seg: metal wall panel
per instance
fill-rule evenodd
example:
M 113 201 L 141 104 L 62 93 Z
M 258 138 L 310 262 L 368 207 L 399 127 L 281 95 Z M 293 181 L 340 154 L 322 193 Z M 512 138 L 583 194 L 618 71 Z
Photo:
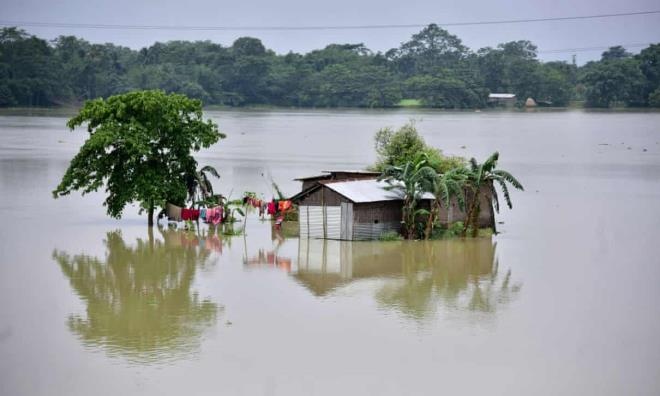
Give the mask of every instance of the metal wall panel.
M 326 239 L 340 239 L 341 223 L 341 206 L 326 206 L 325 209 L 326 222 L 325 220 L 326 228 Z
M 350 203 L 345 203 L 340 206 L 299 206 L 299 226 L 300 238 L 322 238 L 340 240 L 353 240 L 353 205 Z
M 308 228 L 308 206 L 299 206 L 298 211 L 299 209 L 299 235 L 300 239 L 308 238 L 309 233 Z
M 308 235 L 309 238 L 324 238 L 324 234 L 323 207 L 319 206 L 308 206 L 308 222 L 309 226 Z
M 353 226 L 353 240 L 371 240 L 378 239 L 384 232 L 394 231 L 398 232 L 400 228 L 400 222 L 384 222 L 382 223 L 355 223 Z
M 341 202 L 341 224 L 340 239 L 345 240 L 353 240 L 353 218 L 354 220 L 353 211 L 353 203 Z

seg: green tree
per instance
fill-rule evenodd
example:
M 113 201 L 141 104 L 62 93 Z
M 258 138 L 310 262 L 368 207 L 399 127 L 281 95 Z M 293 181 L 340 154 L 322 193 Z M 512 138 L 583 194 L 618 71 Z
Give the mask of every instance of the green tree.
M 456 200 L 461 211 L 465 211 L 465 189 L 469 177 L 469 173 L 465 167 L 456 167 L 443 174 L 439 174 L 431 180 L 429 191 L 435 196 L 427 222 L 425 230 L 425 239 L 429 239 L 436 221 L 439 215 L 441 207 L 449 208 L 450 202 Z
M 424 209 L 418 209 L 418 205 L 425 192 L 429 190 L 430 185 L 436 177 L 436 173 L 434 169 L 429 166 L 425 155 L 422 153 L 417 156 L 416 161 L 410 161 L 401 166 L 386 166 L 381 177 L 389 184 L 385 188 L 390 191 L 395 191 L 403 199 L 402 214 L 403 234 L 406 239 L 416 239 L 416 229 L 418 216 L 429 213 Z
M 102 99 L 98 99 L 86 102 L 78 115 L 69 120 L 67 126 L 72 129 L 85 123 L 90 135 L 70 164 L 61 182 L 53 192 L 55 198 L 69 194 L 78 189 L 84 194 L 95 191 L 104 186 L 108 195 L 104 202 L 108 215 L 119 218 L 127 204 L 137 201 L 148 214 L 148 224 L 152 227 L 154 209 L 158 206 L 164 207 L 167 201 L 183 204 L 187 192 L 186 177 L 196 172 L 197 163 L 191 153 L 208 147 L 224 137 L 213 122 L 203 120 L 201 102 L 176 94 L 166 94 L 161 91 L 138 91 Z
M 601 58 L 602 61 L 607 61 L 629 58 L 633 55 L 626 51 L 624 47 L 620 46 L 614 46 L 609 48 L 609 49 L 602 53 Z
M 314 87 L 308 90 L 311 99 L 314 105 L 326 107 L 388 107 L 393 105 L 401 99 L 398 89 L 390 84 L 391 79 L 387 69 L 376 66 L 360 66 L 352 67 L 341 64 L 327 66 L 323 71 L 316 74 L 313 81 Z
M 552 106 L 566 106 L 574 95 L 574 86 L 576 82 L 577 69 L 575 65 L 571 65 L 565 62 L 548 62 L 540 65 L 539 70 L 541 79 L 538 94 L 534 97 L 539 101 L 549 102 Z
M 660 107 L 660 88 L 658 88 L 650 94 L 648 99 L 649 101 L 649 106 L 654 107 Z
M 463 45 L 460 39 L 435 24 L 430 24 L 418 33 L 412 36 L 410 40 L 402 44 L 399 49 L 390 51 L 388 55 L 394 62 L 397 66 L 398 70 L 408 77 L 414 74 L 433 74 L 436 69 L 441 68 L 449 68 L 457 66 L 466 56 L 468 52 L 468 48 Z
M 463 232 L 464 236 L 470 228 L 472 231 L 472 236 L 477 236 L 478 230 L 478 220 L 481 209 L 482 202 L 489 198 L 496 211 L 499 212 L 499 199 L 494 183 L 498 183 L 502 190 L 505 201 L 508 207 L 512 209 L 512 204 L 507 184 L 509 184 L 515 188 L 522 191 L 524 190 L 523 186 L 515 177 L 505 170 L 497 169 L 497 164 L 499 157 L 499 153 L 495 152 L 481 164 L 471 157 L 467 183 L 470 192 L 466 201 L 469 203 Z
M 542 62 L 537 59 L 537 47 L 528 40 L 513 41 L 472 52 L 454 35 L 431 23 L 399 46 L 383 53 L 375 53 L 361 43 L 333 44 L 304 54 L 292 53 L 279 55 L 267 49 L 258 38 L 240 37 L 229 48 L 209 41 L 182 41 L 158 42 L 137 51 L 111 44 L 94 44 L 72 36 L 61 36 L 50 43 L 16 28 L 3 28 L 0 32 L 0 106 L 51 106 L 118 94 L 138 89 L 159 89 L 169 93 L 180 93 L 207 103 L 237 106 L 260 104 L 315 107 L 395 107 L 402 98 L 419 99 L 425 107 L 452 108 L 482 108 L 488 92 L 510 92 L 516 94 L 521 104 L 529 96 L 541 103 L 564 106 L 573 98 L 586 99 L 587 105 L 604 107 L 617 103 L 633 106 L 649 106 L 651 93 L 658 89 L 658 44 L 651 45 L 634 57 L 620 45 L 603 52 L 601 60 L 581 67 L 563 62 Z
M 647 99 L 649 105 L 657 107 L 660 106 L 658 99 L 658 92 L 660 92 L 660 44 L 654 44 L 642 50 L 638 56 L 639 64 L 640 69 L 645 78 L 645 83 L 643 96 Z
M 428 107 L 449 108 L 477 108 L 482 107 L 485 103 L 486 92 L 479 92 L 472 89 L 463 81 L 457 78 L 449 76 L 445 77 L 437 77 L 426 75 L 416 75 L 405 81 L 406 90 L 407 96 L 421 99 L 423 104 Z
M 61 85 L 58 81 L 59 71 L 59 64 L 53 60 L 53 51 L 46 41 L 28 34 L 24 31 L 16 28 L 1 28 L 0 33 L 0 105 L 45 106 L 56 104 L 60 96 Z
M 444 173 L 454 168 L 464 166 L 464 159 L 459 157 L 450 157 L 443 155 L 441 151 L 433 147 L 428 146 L 419 134 L 413 121 L 411 121 L 397 130 L 390 128 L 384 128 L 378 131 L 375 136 L 375 147 L 378 158 L 376 163 L 371 167 L 378 171 L 384 171 L 386 167 L 391 166 L 402 167 L 407 163 L 416 161 L 420 153 L 424 154 L 427 162 L 437 173 Z
M 643 91 L 645 79 L 639 67 L 638 61 L 632 58 L 624 58 L 622 59 L 606 60 L 599 62 L 592 62 L 585 66 L 581 81 L 585 86 L 585 97 L 587 106 L 592 107 L 609 107 L 614 104 L 620 103 L 626 105 L 632 105 L 644 102 Z

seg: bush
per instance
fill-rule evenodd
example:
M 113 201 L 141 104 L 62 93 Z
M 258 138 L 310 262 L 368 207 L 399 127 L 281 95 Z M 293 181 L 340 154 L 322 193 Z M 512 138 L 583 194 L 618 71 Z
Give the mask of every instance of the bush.
M 403 240 L 403 238 L 398 232 L 392 231 L 388 231 L 383 233 L 379 236 L 379 241 L 398 241 Z
M 442 173 L 454 168 L 464 166 L 466 162 L 464 158 L 460 157 L 450 157 L 443 155 L 441 151 L 433 147 L 427 145 L 424 140 L 417 131 L 414 121 L 411 121 L 395 131 L 391 128 L 384 128 L 378 131 L 375 136 L 375 148 L 378 155 L 378 159 L 375 165 L 370 168 L 378 171 L 382 171 L 388 166 L 402 166 L 408 162 L 414 162 L 418 158 L 420 153 L 425 153 L 428 159 L 429 165 L 434 168 L 437 172 Z
M 464 227 L 464 223 L 460 221 L 453 223 L 447 227 L 441 226 L 434 228 L 432 234 L 431 239 L 438 239 L 453 238 L 461 236 Z
M 652 107 L 660 107 L 660 87 L 653 92 L 649 95 L 649 105 Z

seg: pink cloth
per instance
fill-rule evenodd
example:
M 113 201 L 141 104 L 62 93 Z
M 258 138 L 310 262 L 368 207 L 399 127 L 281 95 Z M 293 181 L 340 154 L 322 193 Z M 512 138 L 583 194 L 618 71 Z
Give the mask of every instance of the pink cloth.
M 206 212 L 206 221 L 207 223 L 211 223 L 215 225 L 219 224 L 222 220 L 222 217 L 223 211 L 222 207 L 217 207 L 213 208 L 208 208 Z

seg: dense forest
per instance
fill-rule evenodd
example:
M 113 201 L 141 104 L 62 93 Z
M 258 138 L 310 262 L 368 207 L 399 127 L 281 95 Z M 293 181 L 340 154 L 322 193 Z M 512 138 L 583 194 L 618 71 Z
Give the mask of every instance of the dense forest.
M 621 47 L 613 47 L 603 53 L 601 59 L 581 66 L 564 62 L 541 62 L 537 57 L 537 47 L 528 41 L 514 41 L 473 51 L 463 45 L 461 39 L 432 23 L 399 46 L 384 53 L 373 52 L 361 44 L 333 44 L 306 54 L 290 53 L 282 55 L 266 49 L 258 38 L 240 37 L 229 47 L 208 41 L 171 41 L 136 50 L 111 44 L 93 44 L 73 36 L 61 36 L 50 42 L 15 28 L 3 28 L 0 32 L 0 106 L 49 106 L 77 104 L 87 99 L 112 95 L 138 89 L 158 89 L 185 94 L 202 100 L 205 104 L 234 106 L 261 105 L 314 107 L 392 107 L 407 102 L 438 108 L 486 108 L 488 93 L 515 93 L 520 104 L 530 97 L 544 105 L 565 106 L 575 100 L 591 107 L 630 106 L 660 106 L 660 44 L 653 44 L 634 56 Z

